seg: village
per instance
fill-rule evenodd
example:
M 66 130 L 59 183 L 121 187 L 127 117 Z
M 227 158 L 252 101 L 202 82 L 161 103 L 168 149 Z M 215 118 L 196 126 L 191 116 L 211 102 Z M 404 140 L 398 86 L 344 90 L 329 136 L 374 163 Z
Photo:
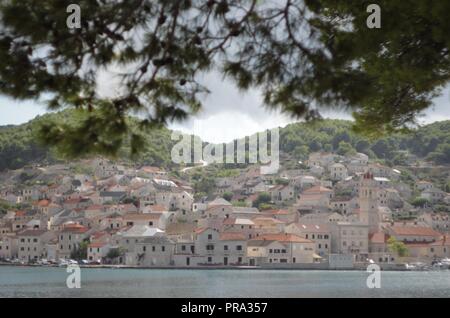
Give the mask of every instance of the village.
M 236 176 L 215 178 L 214 196 L 198 198 L 191 184 L 157 167 L 124 165 L 100 158 L 80 161 L 78 165 L 84 168 L 76 170 L 65 164 L 26 167 L 19 172 L 9 171 L 3 174 L 0 186 L 0 200 L 10 206 L 0 220 L 0 261 L 6 264 L 65 265 L 73 263 L 89 266 L 118 266 L 152 268 L 227 268 L 358 269 L 374 263 L 385 269 L 404 269 L 407 264 L 420 262 L 431 266 L 450 257 L 450 221 L 448 213 L 436 211 L 435 206 L 449 206 L 450 194 L 440 189 L 430 180 L 417 180 L 411 186 L 401 180 L 402 171 L 370 161 L 367 155 L 359 153 L 349 156 L 318 152 L 310 154 L 308 159 L 299 169 L 282 169 L 276 174 L 261 174 L 259 165 L 250 165 Z M 419 206 L 410 204 L 415 192 L 426 204 Z

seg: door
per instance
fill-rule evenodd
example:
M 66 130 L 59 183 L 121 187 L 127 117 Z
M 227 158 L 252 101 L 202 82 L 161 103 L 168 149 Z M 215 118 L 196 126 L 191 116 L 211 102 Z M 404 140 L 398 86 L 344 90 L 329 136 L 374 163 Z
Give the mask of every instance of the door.
M 224 257 L 224 265 L 227 266 L 228 264 L 228 258 L 226 257 Z

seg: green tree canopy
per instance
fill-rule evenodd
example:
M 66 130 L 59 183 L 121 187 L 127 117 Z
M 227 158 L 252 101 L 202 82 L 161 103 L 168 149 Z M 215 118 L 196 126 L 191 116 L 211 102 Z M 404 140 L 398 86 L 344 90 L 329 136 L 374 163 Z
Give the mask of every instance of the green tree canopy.
M 226 192 L 222 194 L 223 199 L 224 199 L 230 202 L 231 202 L 233 195 L 233 193 L 231 192 Z
M 404 243 L 397 240 L 393 237 L 392 237 L 388 239 L 388 247 L 389 251 L 390 251 L 397 254 L 397 255 L 401 257 L 405 257 L 408 256 L 409 252 L 407 247 Z
M 271 196 L 270 194 L 266 192 L 261 192 L 263 193 L 258 194 L 257 198 L 253 202 L 253 207 L 260 208 L 260 207 L 265 205 L 266 207 L 271 201 Z
M 80 261 L 81 260 L 86 260 L 87 258 L 87 251 L 89 243 L 89 241 L 87 240 L 85 240 L 81 242 L 80 243 L 71 253 L 69 258 Z
M 413 206 L 418 207 L 424 208 L 425 207 L 430 205 L 430 203 L 428 199 L 420 197 L 416 197 L 411 203 Z
M 341 141 L 337 149 L 337 153 L 340 155 L 352 155 L 356 154 L 356 151 L 349 142 Z
M 123 248 L 119 247 L 120 248 L 111 248 L 108 252 L 106 256 L 106 258 L 111 259 L 115 259 L 124 255 L 125 254 L 125 250 L 124 252 Z
M 262 91 L 266 106 L 280 109 L 289 114 L 308 119 L 317 118 L 320 110 L 328 108 L 351 109 L 354 113 L 358 130 L 376 134 L 408 127 L 415 122 L 416 115 L 430 106 L 432 99 L 450 79 L 449 49 L 450 39 L 448 35 L 450 2 L 421 0 L 380 0 L 382 23 L 380 30 L 367 28 L 367 5 L 358 0 L 343 1 L 325 0 L 242 1 L 238 0 L 79 0 L 82 28 L 68 29 L 66 8 L 72 0 L 9 0 L 0 3 L 0 93 L 19 99 L 48 99 L 49 109 L 72 107 L 79 109 L 85 118 L 78 125 L 56 122 L 43 126 L 43 141 L 62 147 L 73 156 L 82 153 L 116 153 L 126 135 L 131 138 L 131 152 L 140 150 L 142 129 L 185 118 L 202 108 L 201 96 L 209 90 L 199 79 L 213 69 L 234 80 L 240 89 L 258 88 Z M 116 96 L 105 97 L 97 91 L 98 78 L 103 70 L 119 69 L 121 86 Z M 140 113 L 140 132 L 131 131 L 125 115 Z

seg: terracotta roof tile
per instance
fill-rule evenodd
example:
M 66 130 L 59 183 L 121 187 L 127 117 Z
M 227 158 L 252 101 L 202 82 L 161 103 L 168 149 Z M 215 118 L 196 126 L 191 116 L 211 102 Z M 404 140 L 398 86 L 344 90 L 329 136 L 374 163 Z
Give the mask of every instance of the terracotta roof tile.
M 242 233 L 236 232 L 223 232 L 225 233 L 221 233 L 219 239 L 223 241 L 244 241 L 246 240 L 246 236 Z
M 392 226 L 391 229 L 395 235 L 406 236 L 431 236 L 438 237 L 442 234 L 440 234 L 432 229 L 433 228 L 414 226 Z

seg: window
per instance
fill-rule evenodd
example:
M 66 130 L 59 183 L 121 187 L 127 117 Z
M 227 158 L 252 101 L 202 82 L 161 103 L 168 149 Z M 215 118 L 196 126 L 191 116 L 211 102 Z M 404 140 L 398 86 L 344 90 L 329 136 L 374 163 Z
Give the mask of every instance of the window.
M 282 253 L 286 254 L 284 253 L 286 253 L 286 249 L 282 249 L 281 252 Z
M 208 240 L 212 240 L 212 234 L 208 234 Z
M 182 245 L 181 248 L 182 251 L 185 251 L 186 250 L 186 246 L 184 245 Z
M 164 252 L 165 252 L 165 246 L 161 246 L 161 251 Z
M 212 257 L 208 257 L 208 263 L 211 263 L 212 261 Z
M 227 251 L 228 249 L 228 245 L 224 245 L 224 250 Z
M 242 250 L 242 246 L 241 245 L 237 245 L 239 246 L 236 246 L 236 250 L 241 251 Z
M 146 246 L 143 246 L 143 252 L 146 252 Z
M 155 246 L 152 246 L 152 252 L 155 252 L 156 249 Z

